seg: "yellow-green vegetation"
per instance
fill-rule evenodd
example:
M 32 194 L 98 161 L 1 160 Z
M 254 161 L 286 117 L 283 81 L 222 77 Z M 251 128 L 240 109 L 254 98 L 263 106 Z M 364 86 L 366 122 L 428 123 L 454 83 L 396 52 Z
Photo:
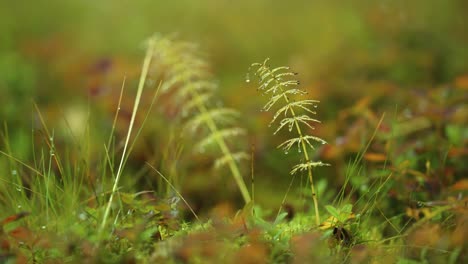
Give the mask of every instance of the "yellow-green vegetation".
M 111 1 L 49 1 L 46 10 L 41 2 L 0 1 L 0 263 L 467 263 L 468 211 L 467 207 L 468 99 L 467 6 L 465 1 L 321 1 L 296 0 L 278 3 L 266 0 L 252 1 L 134 1 L 117 4 Z
M 239 164 L 242 160 L 250 157 L 243 151 L 233 152 L 232 149 L 241 145 L 238 138 L 246 134 L 245 130 L 232 124 L 240 114 L 235 110 L 215 105 L 213 97 L 218 85 L 210 75 L 208 65 L 200 56 L 195 45 L 191 43 L 179 41 L 173 41 L 172 39 L 159 36 L 151 38 L 156 42 L 153 48 L 155 64 L 153 68 L 164 76 L 162 87 L 162 92 L 166 93 L 173 92 L 172 98 L 180 107 L 180 114 L 184 119 L 184 133 L 191 138 L 201 130 L 207 130 L 207 135 L 203 138 L 192 148 L 198 152 L 203 153 L 214 144 L 218 148 L 219 154 L 215 161 L 215 167 L 219 169 L 224 166 L 228 167 L 239 189 L 246 204 L 252 200 L 242 176 Z M 232 147 L 234 140 L 238 142 Z
M 294 166 L 290 173 L 293 174 L 303 171 L 307 171 L 308 176 L 310 183 L 316 218 L 316 224 L 320 225 L 320 217 L 317 194 L 315 188 L 312 170 L 313 167 L 329 165 L 319 161 L 312 161 L 310 157 L 313 153 L 311 153 L 315 148 L 312 143 L 317 142 L 325 145 L 326 141 L 318 137 L 306 134 L 303 129 L 316 129 L 311 123 L 319 123 L 320 121 L 309 116 L 317 113 L 311 109 L 317 108 L 318 101 L 309 99 L 301 100 L 294 100 L 293 96 L 306 94 L 308 93 L 297 88 L 300 82 L 292 78 L 296 73 L 291 72 L 288 66 L 272 68 L 267 64 L 270 59 L 266 59 L 263 63 L 255 63 L 251 65 L 255 69 L 255 74 L 259 79 L 259 89 L 271 99 L 263 107 L 262 111 L 268 111 L 274 106 L 279 104 L 280 108 L 276 111 L 270 124 L 274 123 L 277 119 L 282 117 L 279 122 L 280 123 L 274 134 L 278 133 L 281 129 L 286 128 L 291 132 L 294 129 L 298 136 L 290 139 L 289 139 L 279 145 L 278 148 L 282 148 L 286 154 L 290 151 L 293 146 L 297 146 L 298 152 L 303 154 L 303 162 Z M 299 113 L 303 112 L 306 114 Z

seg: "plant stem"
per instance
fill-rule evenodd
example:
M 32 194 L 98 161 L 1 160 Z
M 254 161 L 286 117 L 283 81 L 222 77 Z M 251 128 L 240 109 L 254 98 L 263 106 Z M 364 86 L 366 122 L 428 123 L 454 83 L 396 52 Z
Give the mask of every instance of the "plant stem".
M 313 199 L 315 214 L 315 218 L 317 226 L 320 225 L 320 215 L 318 205 L 318 200 L 317 195 L 315 189 L 313 176 L 312 172 L 312 169 L 309 165 L 308 170 L 308 175 L 311 186 L 312 199 Z M 296 116 L 297 116 L 293 108 L 291 106 L 289 109 L 292 116 L 293 117 L 296 130 L 300 137 L 301 141 L 302 152 L 303 152 L 306 164 L 310 162 L 310 159 L 307 150 L 306 142 L 303 138 L 303 134 L 298 122 L 297 121 Z M 281 93 L 284 90 L 282 89 L 279 81 L 274 77 L 274 79 L 277 84 Z M 282 95 L 285 100 L 288 105 L 290 102 L 289 98 L 284 94 Z M 267 70 L 270 72 L 271 76 L 275 76 L 274 72 L 273 72 L 269 69 Z
M 99 231 L 99 236 L 100 238 L 104 229 L 109 215 L 115 192 L 117 191 L 118 185 L 122 172 L 127 149 L 129 142 L 135 119 L 141 97 L 142 92 L 145 84 L 154 48 L 154 40 L 150 38 L 149 42 L 140 77 L 137 93 L 130 123 L 121 159 L 112 190 L 101 224 Z
M 216 136 L 215 139 L 223 154 L 228 157 L 228 164 L 235 181 L 239 188 L 243 197 L 245 204 L 248 204 L 251 200 L 251 198 L 245 183 L 243 179 L 239 169 L 233 157 L 231 152 L 225 142 L 220 136 Z M 193 89 L 191 89 L 192 93 L 192 96 L 196 98 L 197 103 L 197 107 L 200 113 L 204 114 L 208 112 L 208 110 L 204 104 L 199 100 L 199 94 Z M 215 121 L 211 117 L 209 114 L 205 120 L 206 124 L 210 130 L 211 133 L 214 134 L 218 133 L 218 129 Z
M 308 166 L 308 175 L 311 186 L 311 192 L 314 205 L 315 214 L 316 222 L 317 226 L 320 225 L 320 215 L 318 207 L 318 200 L 317 195 L 315 189 L 312 171 L 312 167 Z M 297 121 L 295 121 L 296 130 L 299 135 L 301 139 L 301 145 L 303 152 L 305 160 L 305 163 L 309 163 L 310 159 L 307 150 L 305 140 L 304 142 L 302 131 Z M 291 115 L 295 118 L 296 118 L 296 114 L 292 108 L 290 108 Z M 284 99 L 285 99 L 288 104 L 289 100 L 286 95 L 284 95 Z

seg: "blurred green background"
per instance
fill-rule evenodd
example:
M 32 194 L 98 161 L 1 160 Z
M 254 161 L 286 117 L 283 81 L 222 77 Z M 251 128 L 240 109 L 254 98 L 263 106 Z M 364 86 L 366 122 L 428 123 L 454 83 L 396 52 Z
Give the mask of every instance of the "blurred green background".
M 320 1 L 297 0 L 293 1 L 252 0 L 156 1 L 88 1 L 13 1 L 1 0 L 0 8 L 0 119 L 8 132 L 14 154 L 25 160 L 31 159 L 30 133 L 39 123 L 33 102 L 37 104 L 50 128 L 54 128 L 61 144 L 67 144 L 66 130 L 82 134 L 89 118 L 93 126 L 91 142 L 96 143 L 96 151 L 100 151 L 109 132 L 123 79 L 126 77 L 126 97 L 123 101 L 124 109 L 130 111 L 137 80 L 144 54 L 143 41 L 156 32 L 169 35 L 177 33 L 179 39 L 198 43 L 220 84 L 219 94 L 227 105 L 239 110 L 243 114 L 242 123 L 249 131 L 247 142 L 255 144 L 256 152 L 257 188 L 264 189 L 266 201 L 279 188 L 284 191 L 290 179 L 288 172 L 295 159 L 274 149 L 283 139 L 273 137 L 271 129 L 267 125 L 271 116 L 258 112 L 265 100 L 257 92 L 254 86 L 245 82 L 246 73 L 250 64 L 270 57 L 273 66 L 287 65 L 299 73 L 299 79 L 312 98 L 321 101 L 317 117 L 324 122 L 317 130 L 318 135 L 330 142 L 332 147 L 338 144 L 351 125 L 342 119 L 344 109 L 354 109 L 351 115 L 364 116 L 370 114 L 363 108 L 352 108 L 360 102 L 372 109 L 373 116 L 403 110 L 412 103 L 409 91 L 430 89 L 459 80 L 461 87 L 466 87 L 462 77 L 468 73 L 468 2 L 461 0 L 444 1 L 434 0 L 406 1 L 402 0 Z M 163 111 L 157 110 L 150 120 L 149 130 L 143 137 L 144 145 L 135 149 L 135 167 L 142 166 L 142 160 L 158 160 L 158 152 L 167 142 Z M 319 169 L 319 175 L 329 178 L 329 185 L 340 185 L 349 156 L 334 154 L 325 155 L 317 154 L 335 165 L 330 168 Z M 365 134 L 349 147 L 349 154 L 359 151 L 369 134 Z M 125 124 L 121 125 L 121 136 L 125 130 Z M 376 124 L 371 122 L 369 130 Z

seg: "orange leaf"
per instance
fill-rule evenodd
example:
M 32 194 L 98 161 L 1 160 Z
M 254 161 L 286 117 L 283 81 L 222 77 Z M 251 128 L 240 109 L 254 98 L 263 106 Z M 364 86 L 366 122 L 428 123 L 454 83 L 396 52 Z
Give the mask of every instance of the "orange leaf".
M 459 76 L 459 77 L 455 79 L 455 84 L 456 88 L 457 88 L 461 90 L 468 90 L 468 74 L 464 74 L 466 75 Z
M 448 155 L 450 157 L 459 157 L 468 154 L 468 149 L 464 148 L 451 147 L 449 150 Z
M 451 186 L 452 190 L 459 191 L 468 190 L 468 179 L 463 179 L 457 182 L 453 185 Z
M 364 156 L 365 160 L 373 162 L 381 162 L 387 160 L 387 159 L 386 155 L 378 153 L 366 153 Z
M 8 217 L 4 219 L 1 223 L 1 225 L 5 225 L 11 222 L 17 221 L 18 220 L 30 214 L 29 212 L 22 212 L 15 214 Z
M 24 227 L 18 227 L 9 232 L 9 235 L 17 240 L 19 240 L 26 241 L 31 239 L 32 237 L 31 231 Z

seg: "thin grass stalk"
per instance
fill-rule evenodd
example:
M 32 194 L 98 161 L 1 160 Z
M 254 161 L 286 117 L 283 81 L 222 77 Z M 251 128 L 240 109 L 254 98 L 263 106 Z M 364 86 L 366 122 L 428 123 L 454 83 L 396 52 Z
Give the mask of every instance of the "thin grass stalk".
M 110 210 L 114 197 L 115 193 L 117 190 L 119 181 L 122 174 L 122 171 L 127 149 L 131 135 L 134 124 L 135 119 L 138 108 L 148 73 L 149 68 L 153 53 L 154 39 L 149 39 L 148 44 L 140 78 L 137 93 L 130 123 L 124 147 L 123 151 L 117 172 L 113 187 L 106 208 L 101 224 L 99 231 L 99 236 L 100 238 L 107 222 L 109 216 Z

